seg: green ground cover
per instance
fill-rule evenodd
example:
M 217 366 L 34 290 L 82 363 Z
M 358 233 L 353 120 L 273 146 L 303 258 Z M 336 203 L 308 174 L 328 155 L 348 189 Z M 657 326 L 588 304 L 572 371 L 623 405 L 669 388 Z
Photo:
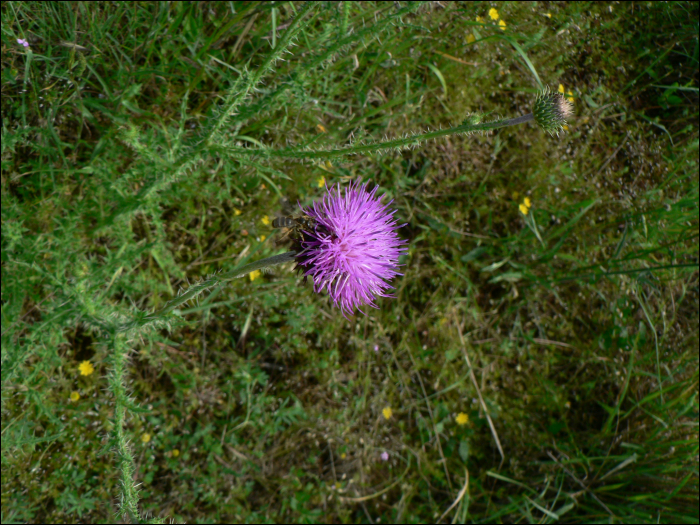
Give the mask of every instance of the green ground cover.
M 257 522 L 453 522 L 682 523 L 698 521 L 698 3 L 292 3 L 4 2 L 2 8 L 2 522 L 216 521 Z M 376 184 L 393 205 L 409 250 L 393 298 L 348 319 L 286 266 L 222 282 L 221 273 L 285 251 L 269 221 L 298 201 L 306 206 L 323 195 L 323 186 L 359 179 Z M 363 146 L 463 124 L 525 115 L 545 84 L 573 100 L 575 115 L 561 135 L 550 136 L 531 122 L 486 133 L 454 134 L 400 148 Z M 202 292 L 187 303 L 168 309 L 168 301 L 189 290 Z

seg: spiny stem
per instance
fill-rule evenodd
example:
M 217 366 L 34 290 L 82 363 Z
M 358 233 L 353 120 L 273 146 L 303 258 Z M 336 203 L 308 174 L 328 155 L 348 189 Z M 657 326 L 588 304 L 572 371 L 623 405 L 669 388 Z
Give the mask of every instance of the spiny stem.
M 218 274 L 202 282 L 192 286 L 187 292 L 175 298 L 167 303 L 159 310 L 148 316 L 145 320 L 151 320 L 159 318 L 169 313 L 181 305 L 192 299 L 207 289 L 218 284 L 240 277 L 262 268 L 274 266 L 291 262 L 295 260 L 296 252 L 290 251 L 284 253 L 253 262 L 231 271 Z
M 218 138 L 223 127 L 227 124 L 238 108 L 261 80 L 265 74 L 269 72 L 275 61 L 279 59 L 291 43 L 293 38 L 298 34 L 309 21 L 304 19 L 308 11 L 316 7 L 314 2 L 306 2 L 301 5 L 297 14 L 292 21 L 290 25 L 278 43 L 277 48 L 270 53 L 264 60 L 260 67 L 244 81 L 245 85 L 228 103 L 223 113 L 211 130 L 206 140 L 208 144 L 214 143 Z
M 519 124 L 534 120 L 534 115 L 532 113 L 512 119 L 504 119 L 482 124 L 465 124 L 442 130 L 438 130 L 418 135 L 364 145 L 354 145 L 332 150 L 303 150 L 288 148 L 275 150 L 271 149 L 244 148 L 238 147 L 222 147 L 217 149 L 222 153 L 249 156 L 298 158 L 315 159 L 321 159 L 338 157 L 351 154 L 364 154 L 386 149 L 401 148 L 448 135 L 492 130 Z
M 112 368 L 109 378 L 110 387 L 114 396 L 115 404 L 115 412 L 114 429 L 117 454 L 121 473 L 122 499 L 120 503 L 120 508 L 123 518 L 129 517 L 130 521 L 136 523 L 140 521 L 138 509 L 139 492 L 133 478 L 136 470 L 134 458 L 126 437 L 124 433 L 124 428 L 126 421 L 127 396 L 126 387 L 126 362 L 128 350 L 125 346 L 124 335 L 112 334 L 113 353 L 112 358 Z

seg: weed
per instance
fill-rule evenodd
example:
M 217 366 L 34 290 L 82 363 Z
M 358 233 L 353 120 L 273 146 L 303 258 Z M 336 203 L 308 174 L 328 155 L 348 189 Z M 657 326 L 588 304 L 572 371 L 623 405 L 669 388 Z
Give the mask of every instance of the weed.
M 698 518 L 698 127 L 698 5 L 691 3 L 612 4 L 586 3 L 527 4 L 351 3 L 8 3 L 2 7 L 2 446 L 3 522 L 114 521 L 435 522 L 553 521 L 696 522 Z M 377 298 L 378 309 L 348 318 L 292 273 L 294 256 L 276 247 L 270 221 L 291 202 L 307 208 L 330 186 L 372 181 L 384 203 L 393 199 L 398 237 L 407 241 L 392 299 Z

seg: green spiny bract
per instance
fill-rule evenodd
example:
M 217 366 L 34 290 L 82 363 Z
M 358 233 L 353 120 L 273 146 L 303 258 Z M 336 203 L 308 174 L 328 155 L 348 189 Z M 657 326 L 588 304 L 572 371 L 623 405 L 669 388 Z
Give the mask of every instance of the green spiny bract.
M 564 96 L 550 91 L 547 86 L 543 91 L 539 93 L 536 99 L 533 112 L 535 121 L 539 127 L 552 135 L 561 132 L 567 120 L 573 113 L 573 107 L 571 103 L 566 100 Z

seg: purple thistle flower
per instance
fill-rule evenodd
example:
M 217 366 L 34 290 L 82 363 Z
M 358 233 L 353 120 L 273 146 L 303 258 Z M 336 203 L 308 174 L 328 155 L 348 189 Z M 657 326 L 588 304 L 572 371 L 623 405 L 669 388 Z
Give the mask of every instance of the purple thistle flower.
M 402 246 L 407 243 L 398 237 L 396 230 L 401 227 L 392 215 L 396 212 L 387 210 L 390 203 L 382 204 L 381 197 L 376 197 L 377 187 L 367 192 L 367 184 L 361 185 L 358 181 L 349 186 L 342 196 L 340 185 L 329 188 L 322 200 L 301 211 L 316 222 L 315 231 L 304 231 L 304 238 L 301 243 L 303 251 L 296 257 L 305 276 L 311 276 L 314 283 L 314 291 L 319 292 L 325 288 L 336 306 L 340 308 L 345 318 L 365 304 L 378 309 L 374 301 L 377 296 L 394 297 L 385 292 L 391 287 L 387 282 L 397 275 L 398 257 L 408 249 Z

